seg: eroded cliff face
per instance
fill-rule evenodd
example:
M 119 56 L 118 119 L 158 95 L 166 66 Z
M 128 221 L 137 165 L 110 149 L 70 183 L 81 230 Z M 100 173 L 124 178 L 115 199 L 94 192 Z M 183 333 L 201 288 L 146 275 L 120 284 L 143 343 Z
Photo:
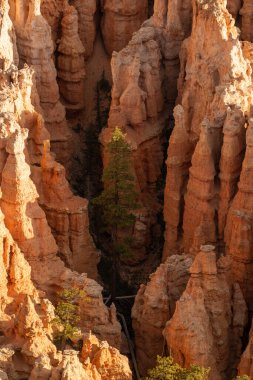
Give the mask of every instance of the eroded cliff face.
M 132 312 L 133 327 L 135 332 L 135 343 L 138 367 L 142 375 L 146 374 L 146 370 L 155 366 L 157 355 L 163 355 L 165 352 L 165 344 L 163 334 L 166 323 L 174 314 L 176 302 L 180 297 L 185 289 L 187 283 L 189 279 L 189 269 L 192 263 L 192 257 L 176 255 L 167 259 L 165 263 L 161 264 L 154 274 L 150 275 L 150 280 L 147 285 L 141 285 L 135 300 L 134 306 Z
M 135 301 L 133 316 L 137 350 L 141 371 L 145 374 L 147 367 L 153 365 L 155 355 L 164 351 L 160 333 L 167 312 L 168 321 L 164 333 L 168 350 L 177 362 L 184 366 L 194 363 L 211 368 L 211 379 L 233 378 L 242 354 L 241 338 L 246 325 L 247 316 L 246 305 L 251 312 L 253 305 L 252 301 L 251 192 L 251 165 L 252 125 L 251 113 L 252 93 L 252 50 L 250 28 L 251 7 L 247 1 L 193 1 L 192 3 L 193 21 L 188 16 L 189 29 L 179 43 L 180 71 L 177 84 L 177 104 L 174 110 L 175 125 L 168 145 L 167 171 L 164 202 L 164 217 L 166 225 L 163 259 L 165 267 L 177 254 L 189 255 L 196 259 L 190 270 L 190 280 L 185 279 L 186 290 L 181 289 L 175 310 L 171 314 L 166 297 L 160 297 L 168 292 L 161 267 L 156 272 L 147 287 L 142 286 Z M 167 2 L 155 1 L 153 21 L 158 25 L 164 25 L 168 20 L 166 16 Z M 243 356 L 239 369 L 240 374 L 251 374 L 251 340 Z M 150 296 L 158 287 L 160 301 L 157 310 L 150 308 Z M 151 315 L 151 321 L 156 320 L 158 324 L 146 322 L 146 315 Z M 171 8 L 175 18 L 175 3 L 168 1 Z M 179 29 L 178 17 L 174 23 L 174 31 Z M 241 36 L 235 22 L 245 31 Z M 165 73 L 163 83 L 171 83 Z M 216 253 L 210 248 L 210 244 L 216 246 Z M 224 294 L 217 295 L 223 288 Z
M 179 52 L 182 40 L 190 34 L 191 26 L 191 16 L 192 12 L 191 1 L 178 2 L 175 8 L 172 3 L 155 1 L 153 17 L 144 23 L 139 31 L 135 33 L 126 48 L 117 53 L 113 53 L 111 64 L 113 81 L 112 94 L 112 101 L 109 115 L 108 128 L 103 130 L 100 137 L 103 147 L 109 141 L 115 126 L 120 126 L 127 135 L 127 139 L 132 148 L 132 163 L 136 178 L 136 189 L 139 195 L 139 202 L 142 207 L 136 214 L 136 223 L 133 234 L 135 257 L 135 264 L 149 258 L 150 245 L 158 243 L 161 231 L 156 219 L 161 210 L 162 184 L 162 170 L 164 159 L 164 148 L 166 129 L 171 108 L 175 102 L 177 93 L 176 84 L 179 73 Z M 105 166 L 108 159 L 106 152 L 104 150 L 103 161 Z M 135 281 L 134 269 L 132 279 L 127 279 L 131 284 Z
M 175 109 L 175 124 L 168 150 L 167 169 L 168 167 L 165 195 L 165 217 L 166 225 L 164 257 L 181 250 L 193 255 L 197 253 L 201 244 L 216 243 L 236 260 L 230 234 L 238 234 L 238 229 L 235 225 L 231 226 L 232 201 L 238 197 L 237 190 L 239 179 L 243 174 L 242 167 L 247 159 L 244 155 L 247 142 L 245 142 L 245 132 L 250 114 L 250 106 L 252 99 L 252 74 L 251 63 L 249 53 L 245 54 L 246 48 L 239 40 L 237 31 L 234 25 L 234 21 L 225 8 L 225 2 L 213 2 L 205 5 L 195 2 L 194 11 L 193 30 L 190 38 L 184 41 L 181 53 L 181 71 L 178 84 L 179 90 L 178 105 Z M 215 40 L 215 45 L 210 46 L 202 41 L 202 36 L 206 36 L 211 33 L 208 41 Z M 234 271 L 235 279 L 241 283 L 242 277 Z M 241 266 L 243 261 L 250 262 L 246 257 L 240 263 L 238 258 L 236 265 Z M 246 299 L 250 301 L 249 294 L 245 293 Z M 219 55 L 223 57 L 222 61 L 218 59 Z
M 243 330 L 247 321 L 247 308 L 241 291 L 239 285 L 232 282 L 229 267 L 231 258 L 222 256 L 218 261 L 213 246 L 202 246 L 201 251 L 196 257 L 193 264 L 190 269 L 191 276 L 186 288 L 180 299 L 177 303 L 175 312 L 173 316 L 168 322 L 164 331 L 164 335 L 168 346 L 172 355 L 179 364 L 187 367 L 192 363 L 197 363 L 206 368 L 210 367 L 209 379 L 214 380 L 232 378 L 235 372 L 233 370 L 237 367 L 241 352 L 241 338 L 243 334 Z
M 89 298 L 89 302 L 80 301 L 80 328 L 82 332 L 94 331 L 99 338 L 107 340 L 115 347 L 120 347 L 121 329 L 113 306 L 109 309 L 103 304 L 102 287 L 88 277 L 97 278 L 97 266 L 99 255 L 89 234 L 88 207 L 87 200 L 73 195 L 65 176 L 65 170 L 61 164 L 57 163 L 50 149 L 50 143 L 53 139 L 46 127 L 45 114 L 50 113 L 51 106 L 47 103 L 48 108 L 44 107 L 42 99 L 47 99 L 46 92 L 52 90 L 56 94 L 58 90 L 50 47 L 51 39 L 48 25 L 41 15 L 38 2 L 30 2 L 28 8 L 18 2 L 12 5 L 10 10 L 18 37 L 16 40 L 13 25 L 8 15 L 9 5 L 5 1 L 2 5 L 1 42 L 1 57 L 2 68 L 0 82 L 0 121 L 1 127 L 0 142 L 0 180 L 1 184 L 0 219 L 2 246 L 0 257 L 1 267 L 0 279 L 1 319 L 0 360 L 1 376 L 11 379 L 23 377 L 40 378 L 40 369 L 46 374 L 44 379 L 51 377 L 51 370 L 59 365 L 62 378 L 72 378 L 68 360 L 61 359 L 61 355 L 52 342 L 53 332 L 51 322 L 54 318 L 54 308 L 48 299 L 55 303 L 57 296 L 57 292 L 65 288 L 76 287 L 83 289 Z M 126 373 L 126 379 L 131 379 L 131 374 L 127 361 L 111 348 L 110 355 L 115 356 L 118 361 L 118 377 Z M 16 41 L 18 46 L 20 62 L 25 62 L 25 67 L 19 71 L 14 65 L 18 63 Z M 80 365 L 73 369 L 73 373 L 77 373 L 78 369 L 85 372 L 85 378 L 94 378 L 87 374 L 78 359 Z M 79 270 L 80 275 L 65 266 L 59 255 L 63 258 L 70 268 Z M 27 64 L 35 63 L 34 69 L 28 68 Z M 64 110 L 58 99 L 56 104 Z M 123 370 L 120 361 L 125 361 Z M 100 378 L 109 379 L 106 374 Z M 53 72 L 46 74 L 51 67 Z M 108 344 L 105 349 L 105 356 L 108 348 Z

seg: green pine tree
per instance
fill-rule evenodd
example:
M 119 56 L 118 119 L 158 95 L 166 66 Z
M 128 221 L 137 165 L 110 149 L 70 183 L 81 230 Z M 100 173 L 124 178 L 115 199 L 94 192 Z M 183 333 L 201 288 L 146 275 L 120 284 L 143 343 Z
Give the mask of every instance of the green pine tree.
M 109 142 L 106 147 L 109 155 L 109 160 L 108 164 L 104 170 L 102 180 L 105 187 L 100 196 L 94 199 L 94 203 L 102 208 L 103 214 L 103 219 L 107 229 L 111 236 L 113 244 L 113 257 L 112 296 L 114 302 L 116 295 L 116 278 L 119 262 L 119 258 L 122 252 L 129 251 L 129 242 L 126 238 L 122 238 L 120 232 L 125 229 L 133 226 L 135 219 L 133 211 L 138 208 L 137 200 L 137 194 L 135 190 L 135 179 L 132 173 L 131 158 L 131 148 L 127 141 L 125 136 L 120 128 L 116 127 Z
M 190 369 L 183 368 L 178 364 L 174 362 L 172 357 L 165 357 L 157 356 L 157 363 L 155 368 L 148 371 L 148 375 L 145 380 L 208 380 L 208 376 L 209 370 L 195 365 L 191 365 Z
M 64 349 L 67 341 L 72 339 L 76 337 L 79 333 L 78 324 L 80 319 L 79 312 L 79 305 L 78 303 L 81 298 L 86 297 L 85 292 L 79 289 L 75 288 L 65 289 L 59 293 L 59 300 L 55 312 L 56 316 L 53 322 L 60 326 L 61 328 L 57 336 L 57 340 L 61 342 L 61 346 L 62 350 Z

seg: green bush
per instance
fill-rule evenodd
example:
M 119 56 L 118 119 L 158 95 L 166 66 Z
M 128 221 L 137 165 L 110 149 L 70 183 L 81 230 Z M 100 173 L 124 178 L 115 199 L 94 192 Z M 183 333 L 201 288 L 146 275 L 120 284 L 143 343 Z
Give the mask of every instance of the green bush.
M 190 369 L 183 368 L 178 364 L 174 362 L 172 357 L 165 357 L 157 356 L 157 363 L 155 368 L 148 371 L 148 375 L 145 380 L 208 380 L 208 376 L 209 370 L 195 365 L 191 365 Z
M 59 300 L 55 312 L 56 316 L 53 322 L 60 327 L 59 332 L 56 339 L 61 342 L 61 349 L 64 349 L 67 341 L 73 339 L 77 337 L 79 333 L 78 324 L 80 319 L 79 314 L 79 300 L 84 297 L 88 299 L 84 291 L 76 288 L 71 288 L 69 289 L 65 289 L 59 293 Z

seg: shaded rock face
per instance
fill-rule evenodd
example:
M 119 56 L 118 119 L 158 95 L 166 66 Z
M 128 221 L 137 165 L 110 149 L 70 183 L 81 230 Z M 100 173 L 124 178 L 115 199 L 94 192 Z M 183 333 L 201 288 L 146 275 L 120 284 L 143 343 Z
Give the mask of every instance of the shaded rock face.
M 173 316 L 167 323 L 164 333 L 168 346 L 172 355 L 179 364 L 187 367 L 192 363 L 197 363 L 205 368 L 211 367 L 209 378 L 213 380 L 232 378 L 240 358 L 241 350 L 241 339 L 245 325 L 247 321 L 247 308 L 242 293 L 238 284 L 231 282 L 230 269 L 229 271 L 230 258 L 224 256 L 217 260 L 213 246 L 202 246 L 202 250 L 198 253 L 190 270 L 191 276 L 186 288 L 180 299 L 177 303 L 175 312 Z
M 104 0 L 102 7 L 103 13 L 104 11 L 102 22 L 102 32 L 103 38 L 107 52 L 111 55 L 115 51 L 119 51 L 124 48 L 131 39 L 134 32 L 138 30 L 143 22 L 147 19 L 148 11 L 148 4 L 147 0 L 142 1 L 120 0 Z
M 188 256 L 175 255 L 168 258 L 165 263 L 161 264 L 154 274 L 150 275 L 150 280 L 147 285 L 141 285 L 135 300 L 134 306 L 132 310 L 132 316 L 133 326 L 135 333 L 135 343 L 138 366 L 140 372 L 142 376 L 146 375 L 147 369 L 154 367 L 157 355 L 162 355 L 165 351 L 165 345 L 164 338 L 162 333 L 168 320 L 173 316 L 175 309 L 176 302 L 180 297 L 185 289 L 187 283 L 189 279 L 189 268 L 192 263 L 192 258 Z
M 253 374 L 253 366 L 252 347 L 253 342 L 252 339 L 252 326 L 249 335 L 249 341 L 247 346 L 243 354 L 242 354 L 240 362 L 238 367 L 240 376 L 241 375 L 245 375 L 246 374 L 251 378 Z

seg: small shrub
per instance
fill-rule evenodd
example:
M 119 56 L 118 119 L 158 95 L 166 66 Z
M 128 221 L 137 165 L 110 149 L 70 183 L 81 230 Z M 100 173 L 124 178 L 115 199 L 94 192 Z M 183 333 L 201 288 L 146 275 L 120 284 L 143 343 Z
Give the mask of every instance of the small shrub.
M 155 368 L 148 371 L 148 375 L 145 380 L 208 380 L 209 369 L 202 368 L 196 365 L 191 365 L 190 369 L 183 368 L 178 364 L 174 362 L 172 357 L 165 357 L 157 356 L 157 363 Z
M 57 336 L 57 340 L 61 342 L 61 346 L 62 350 L 64 349 L 67 341 L 76 338 L 79 334 L 78 324 L 80 319 L 79 314 L 79 306 L 78 302 L 82 297 L 88 299 L 84 291 L 76 288 L 72 288 L 66 289 L 59 293 L 59 301 L 55 310 L 56 317 L 52 322 L 60 326 L 59 332 Z

